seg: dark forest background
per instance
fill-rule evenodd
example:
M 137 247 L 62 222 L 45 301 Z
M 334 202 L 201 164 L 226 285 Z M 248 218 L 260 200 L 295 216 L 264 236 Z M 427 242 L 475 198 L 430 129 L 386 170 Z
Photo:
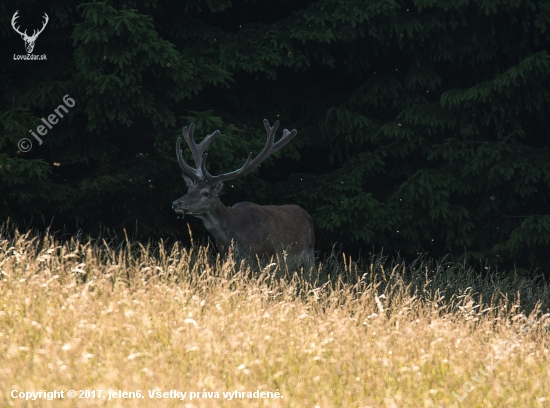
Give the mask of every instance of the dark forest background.
M 212 175 L 240 168 L 250 151 L 257 154 L 266 141 L 262 119 L 280 120 L 279 138 L 283 128 L 299 130 L 296 138 L 255 172 L 228 185 L 222 200 L 227 206 L 244 200 L 264 204 L 298 203 L 313 216 L 319 253 L 329 253 L 334 245 L 353 255 L 382 251 L 413 258 L 422 253 L 459 262 L 486 263 L 531 274 L 550 271 L 550 119 L 550 1 L 469 0 L 339 0 L 185 1 L 163 0 L 87 2 L 51 0 L 0 2 L 0 219 L 22 228 L 53 229 L 69 234 L 79 231 L 95 236 L 105 227 L 116 233 L 124 229 L 137 239 L 189 240 L 187 222 L 197 240 L 208 236 L 201 222 L 192 218 L 178 219 L 170 204 L 187 191 L 175 155 L 175 142 L 183 126 L 195 122 L 197 139 L 219 128 L 221 135 L 209 149 L 208 167 Z M 23 41 L 10 24 L 16 10 L 21 31 L 39 30 L 47 12 L 49 23 L 37 39 L 33 54 L 48 56 L 46 61 L 14 60 L 14 55 L 26 54 Z M 30 135 L 62 102 L 67 93 L 76 103 L 43 138 L 42 146 Z M 18 142 L 28 137 L 34 145 L 28 153 L 19 151 Z

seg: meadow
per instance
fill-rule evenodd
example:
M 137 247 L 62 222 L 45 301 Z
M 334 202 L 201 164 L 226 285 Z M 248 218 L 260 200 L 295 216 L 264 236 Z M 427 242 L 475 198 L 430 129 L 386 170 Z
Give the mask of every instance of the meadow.
M 423 258 L 409 264 L 379 255 L 358 263 L 339 253 L 320 262 L 313 274 L 297 271 L 279 261 L 260 268 L 213 256 L 206 248 L 159 244 L 146 246 L 128 241 L 117 245 L 101 240 L 59 240 L 51 235 L 13 234 L 0 236 L 0 405 L 34 407 L 94 406 L 117 407 L 321 407 L 550 407 L 550 288 L 542 277 L 530 278 L 501 274 L 481 264 L 477 269 L 444 262 L 436 263 Z M 52 391 L 63 392 L 63 398 L 49 399 Z

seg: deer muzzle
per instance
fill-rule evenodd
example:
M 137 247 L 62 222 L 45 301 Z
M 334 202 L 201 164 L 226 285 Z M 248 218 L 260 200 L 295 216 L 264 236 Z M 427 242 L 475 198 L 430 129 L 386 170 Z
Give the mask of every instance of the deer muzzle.
M 184 207 L 183 209 L 182 202 L 178 200 L 173 202 L 172 206 L 176 213 L 180 214 L 185 215 L 186 210 Z

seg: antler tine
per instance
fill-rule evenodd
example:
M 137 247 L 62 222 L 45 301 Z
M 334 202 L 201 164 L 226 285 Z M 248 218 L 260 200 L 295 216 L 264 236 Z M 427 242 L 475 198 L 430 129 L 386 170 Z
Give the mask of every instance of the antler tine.
M 26 30 L 23 32 L 19 31 L 19 27 L 17 27 L 15 26 L 16 22 L 16 20 L 19 16 L 18 15 L 18 9 L 14 14 L 11 21 L 13 29 L 19 34 L 22 35 L 26 35 Z
M 35 33 L 36 30 L 33 30 L 33 37 L 35 36 L 37 37 L 45 28 L 49 20 L 48 14 L 44 13 L 45 17 L 45 21 L 44 22 L 42 28 Z
M 194 131 L 194 123 L 191 123 L 189 127 L 184 126 L 182 130 L 183 136 L 187 143 L 192 153 L 193 158 L 195 162 L 196 169 L 200 169 L 200 164 L 201 154 L 197 150 L 198 145 L 195 143 L 193 135 Z
M 251 151 L 246 162 L 241 168 L 235 171 L 217 176 L 211 176 L 204 167 L 203 174 L 211 181 L 215 181 L 219 180 L 223 181 L 227 181 L 249 173 L 259 166 L 259 164 L 265 160 L 269 155 L 285 146 L 297 134 L 297 130 L 288 131 L 288 129 L 284 129 L 282 138 L 276 143 L 274 143 L 275 134 L 279 126 L 279 121 L 275 121 L 273 127 L 271 127 L 267 119 L 263 120 L 267 133 L 267 139 L 266 144 L 260 153 L 251 162 L 252 153 Z
M 283 135 L 280 140 L 276 143 L 274 143 L 275 134 L 279 126 L 279 120 L 275 121 L 273 127 L 271 127 L 267 119 L 264 119 L 264 125 L 266 129 L 267 133 L 267 141 L 265 146 L 255 159 L 250 163 L 247 173 L 253 170 L 270 155 L 285 146 L 297 133 L 296 128 L 290 132 L 284 128 Z
M 218 129 L 209 135 L 207 135 L 203 141 L 198 145 L 194 140 L 193 134 L 194 130 L 194 123 L 191 123 L 189 129 L 186 127 L 183 128 L 183 135 L 187 142 L 192 152 L 193 157 L 197 170 L 202 169 L 202 163 L 204 160 L 203 155 L 205 151 L 212 142 L 219 136 L 220 132 Z
M 291 130 L 293 131 L 288 131 L 288 129 L 283 129 L 283 135 L 278 142 L 273 144 L 275 132 L 276 132 L 279 126 L 279 121 L 276 121 L 272 127 L 270 127 L 269 122 L 264 118 L 264 125 L 268 133 L 268 138 L 271 136 L 271 147 L 268 154 L 270 154 L 279 150 L 283 147 L 295 137 L 297 133 L 296 129 Z M 269 135 L 270 130 L 273 134 Z
M 179 163 L 182 168 L 183 172 L 188 176 L 195 182 L 204 179 L 200 171 L 200 170 L 195 169 L 188 165 L 183 158 L 181 149 L 180 148 L 181 139 L 179 136 L 176 143 L 176 153 Z

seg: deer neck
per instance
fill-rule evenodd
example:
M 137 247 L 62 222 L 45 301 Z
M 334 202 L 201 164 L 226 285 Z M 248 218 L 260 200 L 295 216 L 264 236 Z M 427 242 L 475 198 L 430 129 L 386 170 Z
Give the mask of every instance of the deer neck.
M 214 237 L 218 241 L 225 247 L 228 247 L 235 238 L 234 234 L 232 232 L 236 230 L 234 215 L 231 209 L 224 205 L 219 198 L 218 198 L 210 210 L 204 213 L 199 216 L 203 221 L 206 228 Z

